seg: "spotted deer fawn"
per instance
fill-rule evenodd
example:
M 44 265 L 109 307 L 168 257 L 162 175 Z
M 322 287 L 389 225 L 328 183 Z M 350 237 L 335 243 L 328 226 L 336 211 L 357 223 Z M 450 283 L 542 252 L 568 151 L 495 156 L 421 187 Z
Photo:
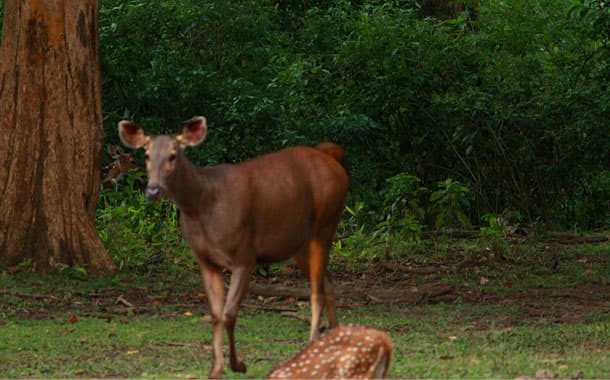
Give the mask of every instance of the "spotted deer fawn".
M 310 340 L 318 337 L 322 310 L 325 309 L 331 328 L 338 325 L 334 301 L 333 289 L 327 273 L 330 246 L 342 214 L 349 181 L 342 148 L 329 142 L 314 147 L 293 147 L 258 157 L 242 163 L 199 168 L 189 161 L 184 153 L 184 148 L 197 146 L 204 141 L 207 133 L 206 118 L 196 117 L 184 124 L 181 134 L 151 136 L 133 122 L 123 121 L 119 122 L 119 134 L 122 141 L 128 148 L 145 148 L 148 182 L 145 195 L 152 201 L 164 196 L 174 201 L 180 209 L 180 226 L 183 236 L 198 261 L 206 290 L 213 324 L 213 365 L 208 377 L 215 378 L 222 377 L 224 370 L 223 345 L 223 327 L 228 335 L 230 366 L 233 371 L 246 372 L 246 366 L 237 356 L 234 337 L 234 329 L 239 306 L 247 290 L 252 270 L 256 264 L 284 261 L 292 257 L 311 282 L 311 311 Z M 224 299 L 223 269 L 232 272 L 226 303 Z
M 341 326 L 330 331 L 308 345 L 288 361 L 272 370 L 266 379 L 372 379 L 385 378 L 388 370 L 392 355 L 392 345 L 390 337 L 384 332 L 373 328 L 361 326 Z
M 124 176 L 128 174 L 131 169 L 139 169 L 144 172 L 144 167 L 136 161 L 134 157 L 129 153 L 125 152 L 121 147 L 109 145 L 107 149 L 110 156 L 113 160 L 110 164 L 102 168 L 102 187 L 107 188 L 111 187 L 119 181 Z

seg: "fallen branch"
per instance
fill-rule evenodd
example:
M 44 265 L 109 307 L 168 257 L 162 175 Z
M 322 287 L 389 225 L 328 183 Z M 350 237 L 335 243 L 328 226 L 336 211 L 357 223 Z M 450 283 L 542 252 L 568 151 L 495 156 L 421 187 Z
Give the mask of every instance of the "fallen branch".
M 410 292 L 406 291 L 400 292 L 389 292 L 390 296 L 383 294 L 378 294 L 374 296 L 369 295 L 368 298 L 370 304 L 397 304 L 401 303 L 416 304 L 421 303 L 425 301 L 429 303 L 435 303 L 440 297 L 444 297 L 453 293 L 454 287 L 450 285 L 441 284 L 427 287 L 415 288 L 416 290 Z
M 378 291 L 370 289 L 357 289 L 353 287 L 335 288 L 335 298 L 339 306 L 341 306 L 341 300 L 366 300 L 370 303 L 375 304 L 404 303 L 416 304 L 425 301 L 434 303 L 436 299 L 446 296 L 454 292 L 454 286 L 440 283 L 427 284 L 416 287 L 407 287 L 391 290 L 385 289 Z M 252 283 L 251 290 L 253 294 L 265 297 L 277 296 L 282 297 L 292 297 L 305 300 L 308 300 L 310 295 L 309 289 L 295 288 L 289 288 L 278 286 L 268 286 Z
M 57 298 L 51 295 L 42 295 L 38 294 L 24 293 L 16 291 L 11 291 L 7 289 L 0 289 L 0 294 L 3 295 L 7 295 L 20 298 L 24 298 L 45 299 L 50 299 L 54 300 Z
M 293 297 L 296 299 L 309 299 L 310 292 L 309 289 L 294 288 L 290 287 L 276 286 L 268 286 L 254 283 L 250 283 L 250 293 L 262 296 L 266 298 L 271 297 Z
M 268 311 L 287 312 L 296 312 L 296 308 L 287 307 L 279 306 L 261 305 L 249 304 L 245 303 L 241 306 L 247 309 L 251 309 Z
M 384 261 L 379 262 L 380 267 L 388 271 L 395 272 L 399 272 L 411 274 L 416 275 L 423 275 L 434 274 L 440 271 L 440 268 L 431 266 L 425 267 L 408 267 L 400 264 Z
M 422 232 L 422 239 L 434 239 L 440 236 L 446 236 L 455 239 L 473 239 L 478 238 L 480 234 L 480 230 L 450 229 L 448 230 L 436 230 L 426 231 Z
M 115 302 L 116 305 L 121 304 L 127 307 L 132 309 L 136 307 L 135 306 L 124 298 L 122 294 L 121 293 Z
M 299 314 L 296 312 L 288 311 L 286 311 L 279 314 L 283 316 L 295 318 L 304 322 L 309 325 L 311 324 L 311 319 L 310 317 Z
M 562 237 L 552 238 L 551 241 L 554 241 L 560 244 L 568 245 L 573 244 L 590 244 L 603 243 L 609 241 L 608 237 L 602 236 L 580 237 L 566 237 Z

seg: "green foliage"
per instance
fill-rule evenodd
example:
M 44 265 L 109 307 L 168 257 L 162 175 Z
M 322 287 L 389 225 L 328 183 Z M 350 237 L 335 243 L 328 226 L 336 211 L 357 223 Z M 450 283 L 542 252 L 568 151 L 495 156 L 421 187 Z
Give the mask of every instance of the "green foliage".
M 486 238 L 498 239 L 504 236 L 504 227 L 500 224 L 498 220 L 498 216 L 493 214 L 485 214 L 482 219 L 486 222 L 487 226 L 481 228 L 481 235 Z
M 438 229 L 453 227 L 466 227 L 470 226 L 468 214 L 470 210 L 470 192 L 469 188 L 458 182 L 449 178 L 438 183 L 438 190 L 434 191 L 430 196 L 431 210 L 435 217 L 435 227 Z
M 240 160 L 257 153 L 257 149 L 264 149 L 270 135 L 265 133 L 265 127 L 272 122 L 269 109 L 274 103 L 265 95 L 265 89 L 271 78 L 268 66 L 284 42 L 283 31 L 276 29 L 279 22 L 276 9 L 272 4 L 254 1 L 224 2 L 214 1 L 202 3 L 183 0 L 166 1 L 140 0 L 110 0 L 101 2 L 100 38 L 103 85 L 106 114 L 106 124 L 110 138 L 116 141 L 115 124 L 122 117 L 134 118 L 154 133 L 171 133 L 176 131 L 181 121 L 195 115 L 203 114 L 210 120 L 211 132 L 206 149 L 207 160 L 214 162 Z M 200 157 L 193 157 L 198 161 L 206 162 Z
M 119 183 L 115 189 L 106 189 L 101 192 L 96 218 L 97 230 L 101 239 L 120 269 L 134 269 L 147 270 L 149 265 L 156 264 L 160 262 L 170 266 L 175 264 L 186 265 L 192 262 L 191 254 L 182 241 L 177 225 L 177 207 L 169 201 L 154 203 L 147 201 L 143 194 L 137 187 L 137 183 L 133 176 L 128 176 L 124 183 Z
M 388 179 L 387 182 L 389 186 L 385 194 L 383 211 L 384 219 L 378 226 L 379 229 L 390 235 L 395 234 L 405 240 L 419 240 L 426 212 L 422 203 L 423 197 L 427 189 L 421 186 L 421 181 L 418 177 L 404 173 L 400 173 Z
M 574 194 L 570 195 L 562 207 L 560 215 L 567 217 L 562 220 L 563 224 L 575 228 L 581 229 L 590 226 L 602 227 L 610 224 L 610 213 L 606 212 L 610 209 L 610 171 L 604 170 L 593 176 L 587 176 L 580 181 L 580 185 L 576 190 Z
M 421 204 L 421 196 L 428 190 L 421 186 L 421 179 L 415 176 L 405 173 L 401 173 L 387 179 L 390 188 L 386 191 L 384 203 L 384 209 L 388 218 L 395 216 L 402 217 L 400 216 L 411 215 L 421 220 L 424 218 L 424 210 Z
M 487 250 L 491 250 L 493 254 L 504 255 L 508 251 L 507 247 L 507 243 L 504 238 L 505 234 L 505 226 L 501 224 L 497 215 L 491 214 L 485 214 L 482 219 L 487 225 L 480 228 L 480 244 Z
M 314 145 L 325 139 L 340 143 L 345 149 L 353 171 L 349 204 L 364 202 L 367 211 L 358 217 L 371 228 L 377 227 L 379 215 L 390 216 L 393 224 L 404 220 L 407 231 L 422 221 L 421 214 L 410 203 L 418 204 L 434 218 L 436 227 L 462 226 L 481 223 L 482 214 L 500 214 L 506 209 L 519 211 L 525 224 L 539 223 L 548 227 L 590 228 L 607 225 L 610 215 L 605 178 L 610 162 L 610 138 L 607 125 L 610 97 L 606 78 L 610 77 L 609 16 L 607 2 L 566 0 L 467 1 L 468 10 L 451 19 L 423 18 L 412 1 L 355 1 L 335 0 L 298 3 L 255 0 L 193 2 L 185 0 L 102 0 L 100 10 L 100 40 L 106 134 L 110 143 L 117 143 L 116 122 L 123 117 L 133 118 L 155 133 L 176 131 L 181 120 L 201 113 L 208 118 L 211 131 L 204 147 L 188 153 L 197 164 L 235 162 L 288 145 L 301 144 Z M 397 194 L 396 183 L 386 180 L 405 172 L 421 179 L 421 188 L 433 188 L 448 177 L 456 181 L 442 185 L 433 202 L 419 194 Z M 459 191 L 455 184 L 469 188 L 469 192 Z

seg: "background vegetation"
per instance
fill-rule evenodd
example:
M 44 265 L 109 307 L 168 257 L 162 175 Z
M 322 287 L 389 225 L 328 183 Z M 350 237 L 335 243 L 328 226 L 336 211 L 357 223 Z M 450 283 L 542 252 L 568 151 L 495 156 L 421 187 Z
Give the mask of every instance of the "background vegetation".
M 575 0 L 501 1 L 323 0 L 303 2 L 260 0 L 218 1 L 166 0 L 100 0 L 100 38 L 105 130 L 109 144 L 119 144 L 115 126 L 120 119 L 130 118 L 154 133 L 175 132 L 182 120 L 201 114 L 207 116 L 211 131 L 204 147 L 190 152 L 191 158 L 200 165 L 239 161 L 286 146 L 332 140 L 345 147 L 352 167 L 352 181 L 346 222 L 341 226 L 343 236 L 380 232 L 418 239 L 422 230 L 482 226 L 500 217 L 504 223 L 546 229 L 592 230 L 610 225 L 610 137 L 608 121 L 610 98 L 607 79 L 610 75 L 610 7 L 602 0 Z M 150 243 L 175 239 L 175 209 L 167 205 L 146 205 L 133 182 L 121 182 L 118 187 L 102 194 L 98 222 L 99 230 L 116 258 L 125 247 L 150 247 Z M 141 215 L 156 214 L 143 226 Z
M 101 38 L 105 127 L 109 142 L 117 144 L 116 121 L 128 116 L 155 132 L 174 132 L 182 120 L 201 113 L 209 119 L 212 134 L 204 147 L 191 153 L 198 164 L 238 161 L 285 146 L 333 140 L 345 146 L 354 171 L 350 204 L 364 203 L 361 215 L 368 223 L 380 223 L 379 215 L 389 215 L 386 191 L 411 191 L 390 178 L 407 175 L 417 177 L 420 213 L 413 215 L 419 224 L 430 227 L 457 227 L 469 224 L 480 225 L 485 214 L 509 215 L 513 223 L 538 224 L 548 227 L 589 229 L 606 225 L 610 220 L 610 135 L 608 126 L 610 65 L 610 11 L 604 2 L 567 0 L 454 2 L 453 12 L 425 16 L 415 1 L 310 1 L 306 3 L 278 1 L 101 0 Z M 441 204 L 439 191 L 460 199 Z M 454 217 L 437 215 L 448 206 L 455 206 Z

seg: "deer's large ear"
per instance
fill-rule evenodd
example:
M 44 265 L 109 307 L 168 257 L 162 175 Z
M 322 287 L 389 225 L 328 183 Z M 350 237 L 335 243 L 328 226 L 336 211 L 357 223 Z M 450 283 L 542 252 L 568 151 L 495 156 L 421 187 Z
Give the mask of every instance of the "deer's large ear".
M 184 123 L 182 133 L 176 137 L 183 147 L 199 145 L 202 141 L 203 142 L 207 134 L 207 123 L 205 117 L 200 116 L 196 117 Z
M 141 148 L 148 142 L 149 138 L 141 127 L 129 121 L 124 120 L 118 123 L 119 132 L 119 136 L 123 144 L 128 147 L 135 149 Z

